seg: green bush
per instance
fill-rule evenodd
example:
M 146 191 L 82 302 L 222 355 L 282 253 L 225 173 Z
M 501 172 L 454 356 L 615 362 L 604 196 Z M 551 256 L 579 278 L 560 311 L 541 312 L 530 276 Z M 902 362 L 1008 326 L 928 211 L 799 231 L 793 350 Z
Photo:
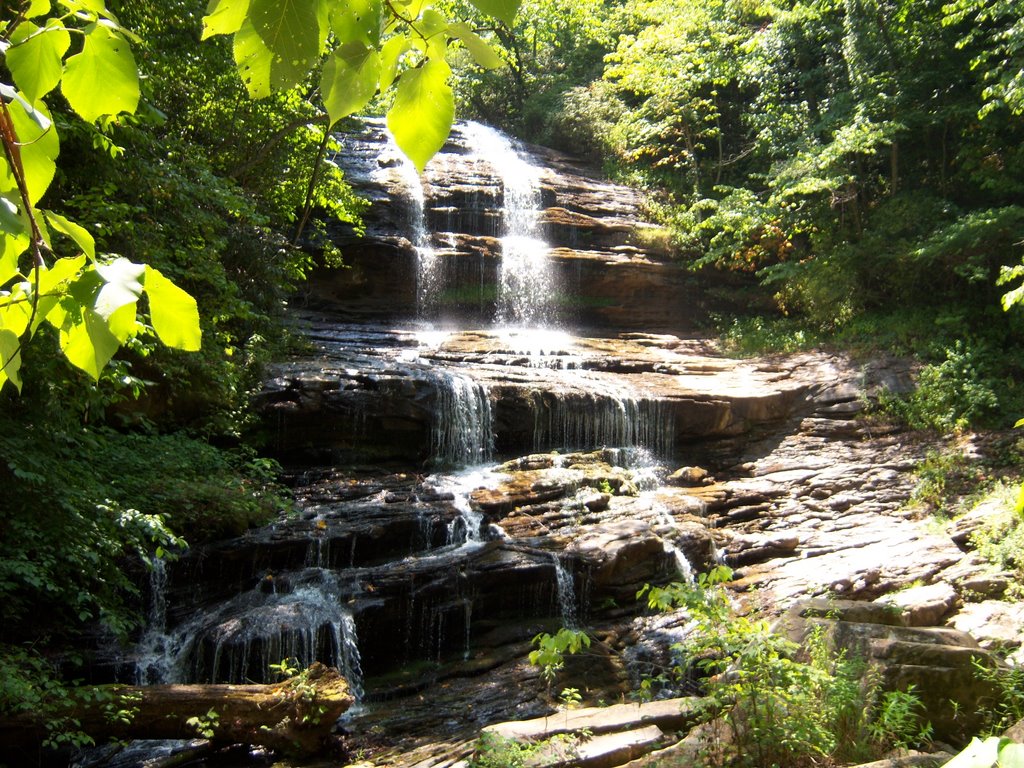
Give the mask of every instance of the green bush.
M 722 566 L 707 574 L 701 574 L 696 584 L 672 584 L 665 588 L 647 587 L 641 592 L 652 609 L 687 608 L 695 629 L 677 650 L 707 676 L 704 703 L 711 717 L 720 714 L 730 731 L 729 739 L 716 739 L 714 733 L 704 746 L 705 765 L 759 768 L 818 765 L 828 761 L 863 762 L 892 748 L 914 745 L 927 740 L 931 728 L 922 720 L 921 704 L 912 691 L 883 693 L 863 662 L 831 651 L 821 633 L 812 633 L 802 648 L 769 631 L 767 624 L 732 614 L 731 605 L 722 585 L 732 574 Z M 674 670 L 674 674 L 687 673 L 685 666 Z

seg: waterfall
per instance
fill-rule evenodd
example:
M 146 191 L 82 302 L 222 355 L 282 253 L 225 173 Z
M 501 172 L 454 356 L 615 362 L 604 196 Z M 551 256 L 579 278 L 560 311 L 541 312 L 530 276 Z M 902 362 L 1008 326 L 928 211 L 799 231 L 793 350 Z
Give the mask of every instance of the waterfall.
M 152 557 L 149 562 L 149 582 L 150 602 L 146 627 L 137 647 L 137 652 L 139 661 L 136 665 L 135 676 L 137 685 L 145 685 L 161 681 L 167 671 L 165 663 L 168 638 L 166 627 L 166 596 L 167 582 L 166 563 L 162 558 Z
M 463 130 L 474 155 L 487 161 L 495 168 L 502 181 L 503 194 L 500 281 L 497 302 L 496 320 L 502 324 L 535 326 L 548 324 L 552 321 L 553 289 L 554 280 L 548 258 L 549 247 L 539 234 L 539 212 L 541 208 L 540 168 L 531 164 L 507 136 L 493 128 L 470 121 Z
M 293 659 L 302 669 L 317 661 L 339 668 L 347 679 L 354 698 L 359 701 L 363 694 L 362 672 L 354 617 L 344 602 L 336 575 L 320 569 L 308 569 L 297 576 L 295 581 L 279 585 L 267 579 L 254 589 L 240 594 L 208 613 L 201 612 L 171 632 L 150 628 L 158 642 L 139 643 L 136 676 L 141 684 L 184 682 L 213 682 L 242 683 L 270 679 L 270 665 Z
M 558 602 L 563 626 L 569 629 L 575 629 L 579 627 L 577 611 L 574 579 L 572 573 L 566 567 L 559 557 L 557 553 L 552 553 L 556 582 Z
M 466 375 L 451 371 L 443 371 L 436 377 L 437 395 L 432 433 L 432 458 L 443 463 L 465 465 L 479 464 L 490 459 L 493 449 L 493 434 L 490 401 L 487 388 Z
M 584 395 L 565 396 L 543 401 L 539 398 L 534 401 L 534 451 L 541 451 L 556 447 L 568 449 L 598 447 L 645 448 L 659 456 L 669 456 L 674 446 L 674 421 L 672 409 L 666 401 L 639 396 L 620 387 L 604 386 L 595 380 L 588 382 L 592 389 Z

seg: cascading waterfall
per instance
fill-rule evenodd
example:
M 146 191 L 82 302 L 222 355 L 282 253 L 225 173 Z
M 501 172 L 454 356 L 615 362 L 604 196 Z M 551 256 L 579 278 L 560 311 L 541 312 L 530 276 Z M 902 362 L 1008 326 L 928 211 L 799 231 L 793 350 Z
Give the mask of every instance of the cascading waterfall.
M 443 463 L 462 465 L 480 464 L 491 458 L 494 440 L 490 401 L 486 387 L 468 376 L 452 371 L 443 371 L 434 380 L 437 387 L 437 398 L 432 436 L 432 458 Z
M 157 640 L 157 624 L 151 624 L 155 642 L 139 644 L 136 677 L 141 683 L 204 682 L 240 683 L 269 679 L 271 665 L 294 659 L 303 668 L 317 660 L 336 667 L 345 675 L 355 700 L 359 701 L 363 694 L 362 672 L 355 624 L 351 611 L 345 606 L 337 575 L 318 567 L 300 572 L 294 581 L 279 585 L 269 579 L 253 590 L 240 594 L 208 613 L 201 613 L 169 633 L 163 632 Z
M 645 448 L 660 456 L 670 455 L 674 444 L 674 421 L 670 405 L 661 400 L 642 397 L 618 387 L 602 387 L 595 382 L 588 394 L 560 397 L 549 402 L 536 402 L 534 413 L 534 449 L 540 451 L 549 446 L 557 446 L 568 449 L 594 447 Z
M 490 126 L 470 122 L 462 129 L 474 155 L 489 162 L 499 174 L 503 185 L 503 233 L 501 239 L 502 249 L 496 319 L 501 325 L 540 326 L 552 323 L 554 282 L 548 257 L 549 247 L 539 234 L 539 214 L 541 206 L 540 169 L 529 162 L 508 137 Z
M 556 580 L 558 602 L 563 626 L 569 629 L 575 629 L 579 627 L 576 601 L 575 585 L 572 573 L 565 565 L 557 553 L 552 553 L 552 558 Z
M 430 232 L 426 223 L 426 201 L 422 180 L 414 164 L 398 148 L 392 136 L 388 133 L 388 155 L 398 173 L 409 196 L 410 207 L 408 213 L 409 238 L 417 256 L 417 315 L 423 316 L 437 308 L 442 288 L 441 264 L 433 244 Z
M 135 675 L 137 686 L 161 682 L 167 671 L 165 662 L 168 636 L 166 625 L 166 598 L 167 580 L 166 563 L 162 558 L 152 557 L 149 562 L 149 573 L 150 601 L 146 629 L 137 646 L 138 657 L 140 661 L 136 664 Z

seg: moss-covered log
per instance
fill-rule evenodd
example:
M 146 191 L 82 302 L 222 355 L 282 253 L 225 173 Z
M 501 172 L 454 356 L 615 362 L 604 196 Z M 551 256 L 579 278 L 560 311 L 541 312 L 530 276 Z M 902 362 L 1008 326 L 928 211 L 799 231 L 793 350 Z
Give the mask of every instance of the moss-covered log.
M 80 729 L 99 743 L 108 739 L 183 739 L 201 737 L 219 743 L 260 745 L 288 755 L 313 755 L 328 746 L 333 724 L 353 703 L 347 683 L 337 670 L 316 663 L 300 674 L 282 683 L 266 685 L 196 685 L 109 686 L 82 696 L 69 705 L 68 716 L 80 722 Z M 0 721 L 0 743 L 27 753 L 36 752 L 47 734 L 45 723 L 25 717 Z

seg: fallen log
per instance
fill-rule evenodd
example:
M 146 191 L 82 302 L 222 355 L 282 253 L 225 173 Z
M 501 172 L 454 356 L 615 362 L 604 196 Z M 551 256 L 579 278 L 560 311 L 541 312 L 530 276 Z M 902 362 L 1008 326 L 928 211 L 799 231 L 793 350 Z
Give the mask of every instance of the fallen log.
M 108 739 L 176 739 L 205 738 L 216 744 L 245 744 L 265 747 L 290 756 L 310 756 L 322 751 L 329 745 L 333 724 L 353 703 L 347 682 L 336 669 L 315 662 L 307 670 L 281 683 L 266 685 L 202 685 L 104 686 L 78 696 L 67 705 L 66 717 L 79 724 L 78 729 L 100 743 Z M 46 723 L 29 715 L 0 720 L 0 745 L 28 753 L 36 751 L 48 734 Z

